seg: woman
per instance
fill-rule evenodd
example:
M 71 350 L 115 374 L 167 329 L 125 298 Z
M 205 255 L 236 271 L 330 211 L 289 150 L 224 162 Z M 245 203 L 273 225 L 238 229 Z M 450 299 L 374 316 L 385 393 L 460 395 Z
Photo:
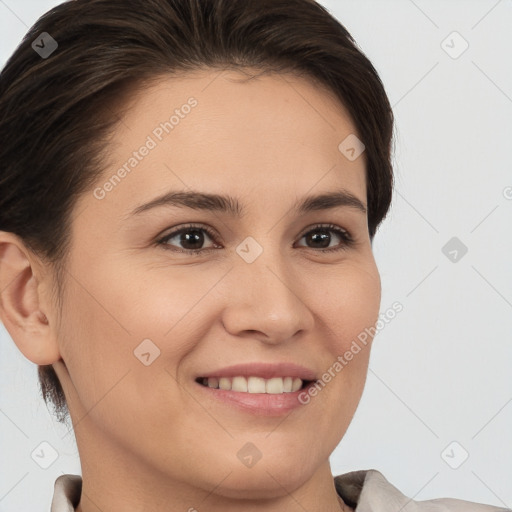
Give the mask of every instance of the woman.
M 21 352 L 38 366 L 43 396 L 63 422 L 69 411 L 80 455 L 82 474 L 57 478 L 51 512 L 134 510 L 354 511 L 443 510 L 492 511 L 498 508 L 449 498 L 415 503 L 373 469 L 332 477 L 328 459 L 350 424 L 363 391 L 381 295 L 380 278 L 372 252 L 372 240 L 389 207 L 392 189 L 391 151 L 393 115 L 381 80 L 343 26 L 313 0 L 134 0 L 74 0 L 47 12 L 31 29 L 2 72 L 0 87 L 1 178 L 0 183 L 0 256 L 1 319 Z

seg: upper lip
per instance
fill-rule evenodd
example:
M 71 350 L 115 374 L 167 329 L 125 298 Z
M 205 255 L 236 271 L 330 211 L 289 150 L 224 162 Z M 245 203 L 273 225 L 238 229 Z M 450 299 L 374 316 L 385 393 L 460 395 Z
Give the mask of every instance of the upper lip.
M 314 371 L 306 367 L 288 362 L 272 363 L 265 363 L 255 362 L 253 363 L 242 363 L 203 373 L 197 376 L 198 378 L 202 377 L 206 378 L 211 377 L 231 377 L 242 376 L 247 377 L 254 376 L 269 379 L 275 377 L 297 377 L 303 380 L 316 380 L 316 376 Z

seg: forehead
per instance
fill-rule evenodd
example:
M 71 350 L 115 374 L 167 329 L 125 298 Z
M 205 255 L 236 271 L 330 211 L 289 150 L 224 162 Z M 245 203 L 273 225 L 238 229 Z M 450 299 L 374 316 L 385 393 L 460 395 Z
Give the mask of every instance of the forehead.
M 107 191 L 104 200 L 96 201 L 99 208 L 115 207 L 123 217 L 133 205 L 148 200 L 167 189 L 199 189 L 248 197 L 248 201 L 273 195 L 278 202 L 287 191 L 296 196 L 342 186 L 365 200 L 365 154 L 351 162 L 340 152 L 339 145 L 346 137 L 358 134 L 346 109 L 331 91 L 310 79 L 289 74 L 261 74 L 254 77 L 238 71 L 208 69 L 180 76 L 163 76 L 134 96 L 125 110 L 120 112 L 120 121 L 110 142 L 105 173 L 96 185 Z

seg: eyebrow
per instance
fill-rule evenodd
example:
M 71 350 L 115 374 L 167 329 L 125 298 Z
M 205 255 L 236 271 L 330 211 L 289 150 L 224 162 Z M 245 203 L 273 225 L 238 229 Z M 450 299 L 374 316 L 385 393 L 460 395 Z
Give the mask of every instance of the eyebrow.
M 169 191 L 144 204 L 137 206 L 127 217 L 135 216 L 152 209 L 163 206 L 183 207 L 203 211 L 216 211 L 240 218 L 245 214 L 244 209 L 240 202 L 232 196 L 207 193 L 191 190 L 193 191 Z M 360 199 L 348 191 L 342 189 L 313 196 L 309 196 L 297 201 L 292 205 L 292 209 L 299 215 L 314 211 L 326 210 L 341 207 L 348 207 L 366 214 L 367 209 Z

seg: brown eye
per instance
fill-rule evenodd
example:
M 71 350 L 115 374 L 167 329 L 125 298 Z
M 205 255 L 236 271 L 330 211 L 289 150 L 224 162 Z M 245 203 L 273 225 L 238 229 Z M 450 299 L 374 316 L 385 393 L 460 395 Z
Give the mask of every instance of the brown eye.
M 212 231 L 204 227 L 192 225 L 190 226 L 183 227 L 170 233 L 159 240 L 157 243 L 167 249 L 190 254 L 200 254 L 211 250 L 214 248 L 203 248 L 206 237 L 214 241 L 214 235 Z M 173 245 L 169 243 L 172 239 L 176 239 Z M 174 245 L 179 243 L 180 247 L 175 247 Z
M 188 225 L 175 230 L 158 240 L 157 244 L 167 250 L 193 255 L 201 255 L 207 252 L 220 248 L 215 242 L 215 235 L 212 230 L 203 226 L 192 225 Z M 330 252 L 344 250 L 350 247 L 353 243 L 353 239 L 347 231 L 335 225 L 319 225 L 314 227 L 302 235 L 301 239 L 306 239 L 308 249 L 317 249 L 321 252 Z M 213 246 L 204 248 L 205 240 L 208 238 L 214 242 Z M 332 240 L 337 238 L 341 242 L 334 246 L 330 247 Z M 173 243 L 169 242 L 174 239 Z
M 318 225 L 304 234 L 301 238 L 306 238 L 307 242 L 314 246 L 309 248 L 318 249 L 323 252 L 329 252 L 347 249 L 349 247 L 353 244 L 353 239 L 347 231 L 334 225 Z M 342 244 L 332 247 L 328 247 L 333 239 L 332 233 L 334 233 L 336 238 L 340 239 Z

